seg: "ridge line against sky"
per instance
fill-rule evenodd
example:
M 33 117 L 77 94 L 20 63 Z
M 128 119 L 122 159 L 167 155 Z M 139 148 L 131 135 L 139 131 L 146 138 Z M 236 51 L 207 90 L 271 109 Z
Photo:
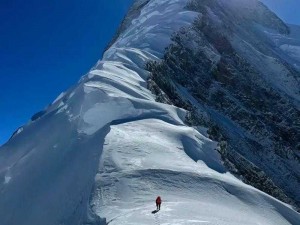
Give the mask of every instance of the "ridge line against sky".
M 300 25 L 300 1 L 298 0 L 259 0 L 262 2 L 272 11 L 276 13 L 283 21 L 289 24 Z
M 77 0 L 49 1 L 31 0 L 27 1 L 19 0 L 12 1 L 1 1 L 0 6 L 0 25 L 1 29 L 0 38 L 0 116 L 0 145 L 6 142 L 16 129 L 29 121 L 31 116 L 44 108 L 50 103 L 61 93 L 77 82 L 101 57 L 103 51 L 112 38 L 133 0 L 91 0 L 87 1 Z M 266 5 L 287 23 L 300 25 L 300 0 L 262 0 Z

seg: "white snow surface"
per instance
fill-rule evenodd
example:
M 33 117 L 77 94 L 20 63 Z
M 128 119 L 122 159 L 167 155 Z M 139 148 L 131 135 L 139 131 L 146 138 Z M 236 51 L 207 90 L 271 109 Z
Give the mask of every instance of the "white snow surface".
M 142 10 L 140 15 L 105 53 L 103 59 L 85 76 L 81 79 L 77 86 L 67 91 L 50 106 L 43 117 L 23 127 L 23 131 L 14 137 L 0 149 L 0 225 L 54 225 L 109 224 L 113 225 L 136 224 L 185 225 L 189 224 L 240 225 L 271 225 L 300 224 L 300 215 L 287 205 L 250 186 L 246 185 L 226 171 L 216 150 L 217 144 L 193 128 L 187 127 L 184 123 L 186 112 L 180 108 L 155 102 L 155 98 L 147 88 L 147 80 L 148 72 L 144 70 L 145 63 L 150 60 L 159 60 L 170 41 L 171 34 L 180 28 L 191 24 L 197 14 L 184 10 L 187 0 L 151 0 Z M 150 213 L 155 209 L 155 199 L 159 194 L 163 199 L 161 211 L 155 214 Z

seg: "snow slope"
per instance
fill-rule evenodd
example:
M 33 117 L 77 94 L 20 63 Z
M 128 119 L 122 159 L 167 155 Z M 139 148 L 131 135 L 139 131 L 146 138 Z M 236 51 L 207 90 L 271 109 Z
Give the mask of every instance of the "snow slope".
M 143 68 L 148 60 L 159 60 L 170 41 L 170 35 L 181 27 L 191 24 L 197 15 L 184 9 L 188 0 L 152 0 L 142 8 L 140 13 L 105 53 L 102 60 L 72 88 L 61 95 L 46 111 L 41 117 L 24 126 L 0 150 L 0 225 L 22 225 L 129 224 L 280 224 L 300 224 L 300 215 L 289 206 L 243 183 L 226 171 L 216 150 L 217 144 L 184 123 L 186 112 L 180 108 L 155 102 L 155 98 L 147 88 L 147 80 L 148 72 Z M 154 199 L 161 194 L 163 201 L 161 211 L 154 215 L 150 213 L 154 208 Z
M 214 149 L 214 144 L 191 128 L 181 127 L 155 119 L 144 120 L 113 125 L 110 132 L 106 137 L 104 150 L 96 178 L 96 191 L 92 203 L 97 214 L 106 217 L 110 224 L 226 224 L 297 224 L 300 216 L 278 201 L 255 189 L 242 183 L 231 175 L 225 172 Z M 154 208 L 154 200 L 159 193 L 163 198 L 162 210 L 155 216 L 150 213 Z M 191 159 L 199 160 L 197 163 Z M 198 151 L 191 152 L 194 148 Z

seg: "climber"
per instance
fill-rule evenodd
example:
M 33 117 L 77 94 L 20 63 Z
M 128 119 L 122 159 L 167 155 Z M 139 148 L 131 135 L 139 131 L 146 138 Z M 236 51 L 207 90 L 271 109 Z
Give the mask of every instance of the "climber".
M 162 201 L 160 196 L 158 196 L 156 200 L 156 204 L 157 210 L 160 210 L 161 204 Z

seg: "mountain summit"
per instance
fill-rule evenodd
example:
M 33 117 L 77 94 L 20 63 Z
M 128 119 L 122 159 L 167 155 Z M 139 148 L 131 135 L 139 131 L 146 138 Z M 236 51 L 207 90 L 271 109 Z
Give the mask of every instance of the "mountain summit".
M 72 88 L 63 93 L 46 109 L 33 116 L 31 122 L 18 129 L 7 143 L 0 148 L 0 225 L 38 225 L 171 224 L 270 225 L 300 224 L 300 215 L 296 211 L 300 207 L 299 122 L 299 104 L 300 50 L 299 28 L 285 24 L 263 4 L 255 0 L 136 0 L 132 6 L 101 60 Z M 161 196 L 161 210 L 155 214 L 150 213 L 155 209 L 155 198 Z

